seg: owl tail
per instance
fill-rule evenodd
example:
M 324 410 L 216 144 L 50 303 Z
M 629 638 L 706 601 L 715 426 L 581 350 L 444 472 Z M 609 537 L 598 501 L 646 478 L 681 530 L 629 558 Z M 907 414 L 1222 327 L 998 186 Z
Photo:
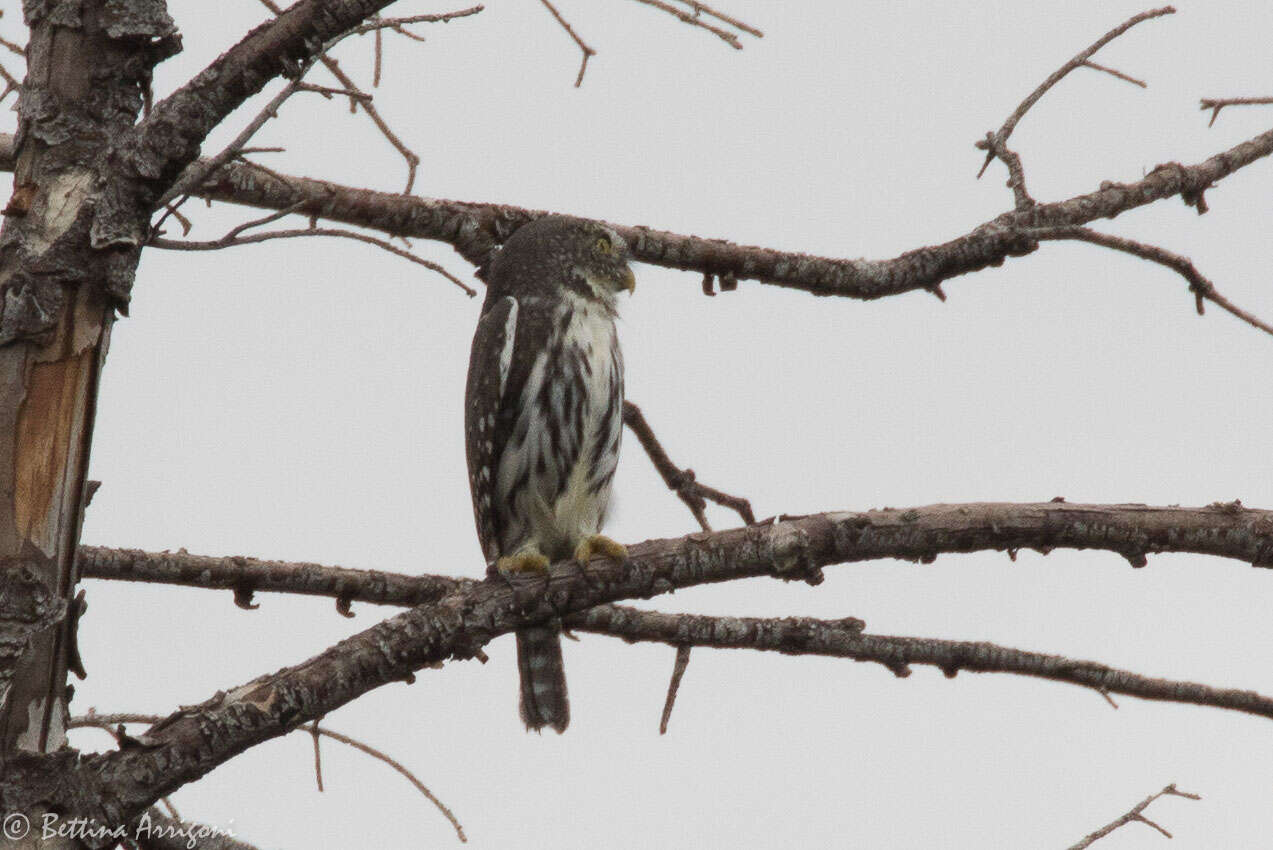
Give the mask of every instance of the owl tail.
M 518 665 L 520 676 L 520 708 L 521 716 L 528 729 L 539 731 L 545 726 L 550 726 L 559 733 L 565 730 L 569 722 L 569 710 L 560 635 L 558 629 L 550 627 L 535 627 L 516 631 Z

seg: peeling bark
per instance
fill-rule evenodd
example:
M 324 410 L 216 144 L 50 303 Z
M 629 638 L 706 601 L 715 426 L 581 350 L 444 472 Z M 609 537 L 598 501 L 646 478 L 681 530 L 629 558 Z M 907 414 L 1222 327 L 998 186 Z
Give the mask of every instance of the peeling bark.
M 97 386 L 115 308 L 125 306 L 140 249 L 100 243 L 96 236 L 110 227 L 113 210 L 106 194 L 112 142 L 133 126 L 159 43 L 172 34 L 172 24 L 159 0 L 27 3 L 28 74 L 19 99 L 19 129 L 15 142 L 15 187 L 0 235 L 0 349 L 0 558 L 22 561 L 64 603 L 70 603 Z M 9 697 L 0 710 L 0 758 L 10 758 L 15 750 L 46 751 L 64 744 L 65 680 L 73 617 L 34 635 L 15 670 Z M 10 571 L 5 582 L 20 578 Z

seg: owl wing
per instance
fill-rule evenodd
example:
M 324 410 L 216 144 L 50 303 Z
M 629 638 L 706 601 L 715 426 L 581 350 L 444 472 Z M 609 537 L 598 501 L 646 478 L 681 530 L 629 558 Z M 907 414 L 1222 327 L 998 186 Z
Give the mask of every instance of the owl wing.
M 499 507 L 496 503 L 496 483 L 499 460 L 507 438 L 500 413 L 512 368 L 519 302 L 511 296 L 504 296 L 487 307 L 479 320 L 472 343 L 466 389 L 465 416 L 466 451 L 473 508 L 479 539 L 488 565 L 497 558 L 501 529 Z

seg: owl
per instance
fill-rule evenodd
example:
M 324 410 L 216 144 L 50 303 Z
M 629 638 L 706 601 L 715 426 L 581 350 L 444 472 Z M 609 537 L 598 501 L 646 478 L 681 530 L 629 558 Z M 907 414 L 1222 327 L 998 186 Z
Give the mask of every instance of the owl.
M 572 558 L 582 563 L 597 554 L 623 560 L 624 547 L 599 533 L 605 519 L 622 436 L 623 363 L 615 326 L 619 293 L 635 289 L 628 247 L 614 231 L 597 223 L 551 215 L 528 223 L 513 233 L 493 261 L 487 275 L 488 289 L 472 344 L 466 390 L 465 423 L 468 470 L 477 532 L 489 568 L 504 574 L 544 571 L 551 562 Z M 522 721 L 537 732 L 547 725 L 561 733 L 570 722 L 559 627 L 545 624 L 516 632 Z

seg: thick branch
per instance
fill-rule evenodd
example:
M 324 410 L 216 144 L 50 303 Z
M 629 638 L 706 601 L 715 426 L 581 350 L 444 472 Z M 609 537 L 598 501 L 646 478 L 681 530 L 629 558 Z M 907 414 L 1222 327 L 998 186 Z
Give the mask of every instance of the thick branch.
M 1196 206 L 1204 191 L 1234 172 L 1273 153 L 1273 129 L 1198 163 L 1160 165 L 1140 180 L 1125 184 L 1105 182 L 1094 192 L 1005 214 L 943 244 L 919 248 L 886 260 L 836 259 L 610 223 L 631 244 L 636 260 L 665 267 L 761 282 L 818 294 L 869 300 L 916 290 L 931 290 L 950 278 L 1000 264 L 1007 258 L 1036 251 L 1038 242 L 1022 232 L 1031 228 L 1079 225 L 1120 214 L 1175 195 Z M 298 205 L 301 213 L 405 237 L 448 242 L 475 266 L 485 264 L 491 252 L 519 226 L 548 213 L 507 205 L 442 200 L 371 191 L 314 179 L 276 174 L 246 163 L 230 163 L 195 193 L 204 198 L 278 210 Z M 0 169 L 12 169 L 12 136 L 0 135 Z
M 0 804 L 16 811 L 40 803 L 113 823 L 125 823 L 163 795 L 198 777 L 242 751 L 307 723 L 386 683 L 413 679 L 413 672 L 446 660 L 471 658 L 492 638 L 524 626 L 576 613 L 603 603 L 656 596 L 679 588 L 763 575 L 818 583 L 825 565 L 885 557 L 931 560 L 937 553 L 996 549 L 1073 547 L 1109 549 L 1142 566 L 1145 552 L 1178 551 L 1222 555 L 1261 565 L 1273 565 L 1273 512 L 1245 509 L 1237 503 L 1200 508 L 1073 505 L 1051 502 L 1028 505 L 976 504 L 867 512 L 821 514 L 631 546 L 626 563 L 597 559 L 582 567 L 569 562 L 554 566 L 546 575 L 465 583 L 439 601 L 404 612 L 342 642 L 302 664 L 253 681 L 174 714 L 142 736 L 142 745 L 87 758 L 74 767 L 58 756 L 24 760 L 0 778 Z
M 1020 229 L 1084 224 L 1178 195 L 1191 204 L 1217 181 L 1273 152 L 1272 129 L 1195 165 L 1163 164 L 1138 181 L 1126 184 L 1107 183 L 1090 193 L 1005 214 L 943 244 L 919 248 L 887 260 L 835 259 L 610 223 L 630 243 L 636 260 L 661 266 L 766 283 L 815 293 L 869 300 L 916 290 L 928 290 L 951 278 L 1001 264 L 1007 257 L 1026 255 L 1037 248 L 1037 242 L 1019 233 Z M 206 198 L 280 210 L 303 200 L 302 212 L 399 236 L 436 240 L 451 244 L 472 263 L 484 265 L 491 251 L 518 227 L 547 213 L 506 205 L 459 202 L 382 193 L 305 178 L 278 178 L 246 164 L 231 164 L 196 193 Z
M 1170 552 L 1206 554 L 1273 568 L 1273 511 L 1246 509 L 1238 503 L 1219 503 L 1202 508 L 1070 504 L 1063 502 L 1038 503 L 969 503 L 849 513 L 825 513 L 791 519 L 802 527 L 831 526 L 852 531 L 851 537 L 840 541 L 837 558 L 846 562 L 888 558 L 930 562 L 939 554 L 995 550 L 1013 553 L 1024 548 L 1047 552 L 1057 548 L 1101 549 L 1118 553 L 1136 566 L 1145 566 L 1145 554 Z M 80 546 L 78 568 L 84 578 L 134 581 L 236 591 L 246 603 L 256 591 L 322 596 L 352 602 L 407 606 L 436 602 L 451 593 L 473 588 L 475 580 L 433 575 L 418 576 L 234 556 L 212 557 L 179 552 L 148 553 L 141 550 Z M 660 547 L 686 541 L 708 541 L 741 533 L 740 529 L 659 542 Z M 769 522 L 757 526 L 768 533 L 788 525 Z
M 211 557 L 179 552 L 148 553 L 139 550 L 81 546 L 78 553 L 78 565 L 82 577 L 167 584 L 233 591 L 246 606 L 255 591 L 281 592 L 329 597 L 340 600 L 404 606 L 412 606 L 437 601 L 465 584 L 465 580 L 436 576 L 412 576 L 376 571 L 367 571 L 305 563 L 270 561 L 244 557 Z

